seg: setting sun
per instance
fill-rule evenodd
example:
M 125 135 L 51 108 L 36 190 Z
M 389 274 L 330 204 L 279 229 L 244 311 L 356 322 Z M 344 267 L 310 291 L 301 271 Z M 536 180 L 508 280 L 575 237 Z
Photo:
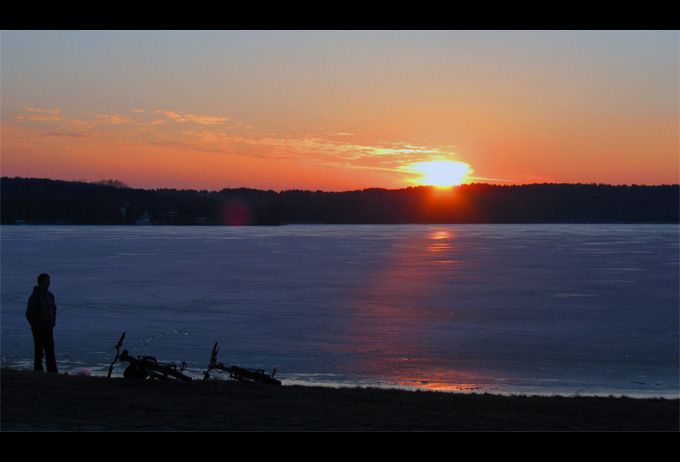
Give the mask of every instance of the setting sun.
M 416 180 L 419 184 L 423 185 L 443 187 L 453 186 L 461 184 L 465 181 L 467 175 L 472 172 L 470 166 L 462 162 L 452 161 L 432 161 L 428 162 L 420 162 L 414 164 L 408 168 L 422 174 L 422 177 Z

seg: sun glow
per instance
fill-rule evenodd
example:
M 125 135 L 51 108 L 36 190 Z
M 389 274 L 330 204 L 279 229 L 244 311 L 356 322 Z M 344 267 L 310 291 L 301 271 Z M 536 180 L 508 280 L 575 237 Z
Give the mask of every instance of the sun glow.
M 472 172 L 470 166 L 462 162 L 452 161 L 432 161 L 428 162 L 421 162 L 413 164 L 408 169 L 413 170 L 423 175 L 415 181 L 422 185 L 445 187 L 458 185 L 464 183 L 468 174 Z

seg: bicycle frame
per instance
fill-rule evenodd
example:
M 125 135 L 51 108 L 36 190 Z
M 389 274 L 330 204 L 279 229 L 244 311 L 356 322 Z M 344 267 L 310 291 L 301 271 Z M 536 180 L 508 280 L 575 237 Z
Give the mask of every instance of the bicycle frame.
M 266 374 L 263 370 L 251 370 L 232 365 L 228 366 L 217 362 L 217 352 L 219 351 L 218 342 L 216 342 L 213 348 L 208 368 L 204 374 L 204 380 L 208 380 L 211 371 L 216 370 L 219 372 L 228 372 L 230 377 L 239 381 L 270 384 L 275 385 L 281 385 L 281 381 L 274 378 L 277 369 L 274 369 L 271 375 Z
M 123 333 L 116 346 L 116 355 L 108 370 L 108 377 L 111 377 L 113 367 L 116 361 L 120 360 L 130 363 L 124 372 L 124 378 L 155 379 L 167 379 L 169 378 L 181 380 L 185 382 L 191 382 L 192 378 L 182 373 L 186 368 L 186 363 L 182 362 L 179 367 L 174 363 L 159 363 L 154 356 L 133 356 L 129 354 L 127 350 L 119 351 L 126 333 Z

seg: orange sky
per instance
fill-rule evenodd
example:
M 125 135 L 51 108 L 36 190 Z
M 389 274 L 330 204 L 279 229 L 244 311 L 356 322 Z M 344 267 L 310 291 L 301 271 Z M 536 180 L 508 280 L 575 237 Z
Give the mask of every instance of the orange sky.
M 471 172 L 466 181 L 512 183 L 550 182 L 628 184 L 667 184 L 679 182 L 679 40 L 677 31 L 244 31 L 2 31 L 2 127 L 1 175 L 91 181 L 114 178 L 137 188 L 165 187 L 218 190 L 227 187 L 274 189 L 350 190 L 372 187 L 399 188 L 419 184 L 419 175 L 408 167 L 422 161 L 449 160 L 469 164 Z

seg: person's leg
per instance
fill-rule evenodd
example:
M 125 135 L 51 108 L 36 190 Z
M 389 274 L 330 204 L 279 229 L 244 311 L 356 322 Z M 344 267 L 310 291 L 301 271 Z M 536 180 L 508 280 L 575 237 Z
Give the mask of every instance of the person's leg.
M 45 340 L 44 347 L 47 372 L 52 372 L 56 373 L 58 372 L 56 363 L 54 343 L 53 333 L 53 329 L 51 328 L 46 330 Z
M 38 329 L 32 329 L 32 333 L 34 345 L 34 371 L 43 371 L 42 360 L 43 356 L 44 342 L 44 334 L 42 330 Z

